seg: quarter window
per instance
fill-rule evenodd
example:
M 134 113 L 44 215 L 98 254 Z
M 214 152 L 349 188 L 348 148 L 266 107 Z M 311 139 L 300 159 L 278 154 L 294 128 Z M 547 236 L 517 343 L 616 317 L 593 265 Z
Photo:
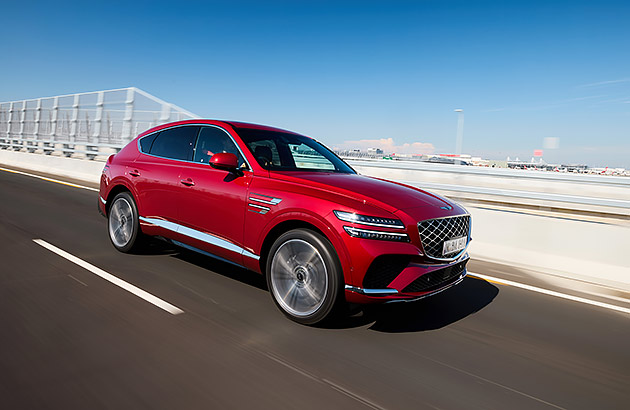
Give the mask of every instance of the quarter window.
M 192 160 L 193 154 L 193 146 L 200 127 L 196 126 L 183 126 L 165 130 L 160 132 L 155 139 L 150 149 L 150 154 L 171 159 L 184 160 Z
M 150 153 L 151 147 L 159 132 L 141 138 L 140 141 L 140 148 L 143 153 Z

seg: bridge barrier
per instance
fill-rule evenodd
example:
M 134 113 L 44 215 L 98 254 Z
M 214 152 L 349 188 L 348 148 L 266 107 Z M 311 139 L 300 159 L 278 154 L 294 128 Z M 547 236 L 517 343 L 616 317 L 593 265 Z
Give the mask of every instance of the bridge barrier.
M 154 126 L 169 122 L 198 117 L 188 111 L 159 99 L 135 87 L 125 88 L 0 103 L 0 149 L 4 149 L 34 153 L 56 154 L 68 157 L 103 160 L 112 153 L 118 152 L 123 146 L 140 133 Z
M 504 169 L 442 164 L 433 164 L 409 161 L 375 160 L 359 160 L 345 159 L 359 173 L 380 178 L 397 181 L 429 190 L 445 196 L 459 199 L 542 208 L 544 209 L 573 211 L 579 213 L 594 213 L 626 219 L 630 219 L 630 178 L 619 176 L 556 173 L 552 172 Z

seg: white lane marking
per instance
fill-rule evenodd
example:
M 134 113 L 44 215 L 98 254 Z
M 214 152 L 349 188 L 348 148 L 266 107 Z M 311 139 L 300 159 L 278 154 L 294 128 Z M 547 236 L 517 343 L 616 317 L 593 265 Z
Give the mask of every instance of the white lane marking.
M 630 309 L 619 306 L 596 301 L 588 299 L 541 288 L 516 282 L 476 273 L 468 272 L 468 275 L 474 277 L 495 282 L 499 284 L 503 284 L 539 293 L 557 297 L 582 303 L 600 307 L 628 314 L 630 314 Z
M 45 177 L 38 175 L 10 169 L 0 167 L 0 170 L 12 173 L 28 176 L 40 179 L 47 181 L 56 183 L 73 187 L 78 188 L 84 189 L 92 191 L 99 192 L 99 189 L 94 188 L 76 184 L 64 181 L 51 178 Z
M 174 315 L 184 313 L 184 311 L 153 295 L 131 284 L 126 282 L 111 274 L 82 260 L 79 258 L 40 239 L 33 239 L 34 242 L 43 247 L 74 263 L 117 286 L 166 311 Z

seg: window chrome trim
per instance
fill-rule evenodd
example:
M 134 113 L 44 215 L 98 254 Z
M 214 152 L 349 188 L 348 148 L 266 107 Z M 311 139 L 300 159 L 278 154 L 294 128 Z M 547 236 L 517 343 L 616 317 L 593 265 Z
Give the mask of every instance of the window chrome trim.
M 371 296 L 384 296 L 398 294 L 398 290 L 389 288 L 385 289 L 367 289 L 353 286 L 345 284 L 345 290 L 351 291 L 357 293 L 364 295 Z
M 256 260 L 260 259 L 261 257 L 231 242 L 211 234 L 202 232 L 179 224 L 168 221 L 162 219 L 154 218 L 139 217 L 140 221 L 146 222 L 183 235 L 231 251 Z
M 137 139 L 137 145 L 138 151 L 142 154 L 153 157 L 165 159 L 187 163 L 200 164 L 204 163 L 198 162 L 178 159 L 160 156 L 152 154 L 142 151 L 140 144 L 141 140 L 157 133 L 164 131 L 186 126 L 215 127 L 226 133 L 231 140 L 235 145 L 242 157 L 246 164 L 247 164 L 248 170 L 253 170 L 248 160 L 244 154 L 243 151 L 236 141 L 228 131 L 220 126 L 212 124 L 194 123 L 190 123 L 186 124 L 182 124 L 157 130 L 149 134 L 143 136 Z M 193 159 L 194 157 L 194 153 L 199 133 L 195 139 L 195 147 L 193 147 Z M 204 165 L 210 165 L 209 163 Z

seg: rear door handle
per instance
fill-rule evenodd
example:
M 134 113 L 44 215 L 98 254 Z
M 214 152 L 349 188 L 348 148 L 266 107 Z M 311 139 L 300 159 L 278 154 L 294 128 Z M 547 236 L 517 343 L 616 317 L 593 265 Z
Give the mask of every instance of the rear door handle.
M 186 178 L 188 179 L 183 179 L 179 181 L 184 185 L 189 186 L 193 186 L 195 185 L 194 181 L 190 178 Z
M 140 176 L 140 172 L 138 170 L 134 170 L 129 172 L 129 175 L 136 177 Z

